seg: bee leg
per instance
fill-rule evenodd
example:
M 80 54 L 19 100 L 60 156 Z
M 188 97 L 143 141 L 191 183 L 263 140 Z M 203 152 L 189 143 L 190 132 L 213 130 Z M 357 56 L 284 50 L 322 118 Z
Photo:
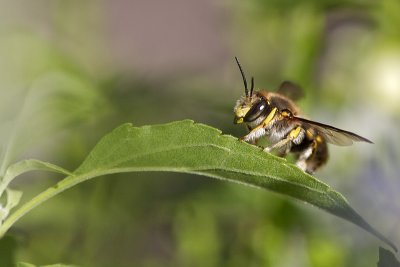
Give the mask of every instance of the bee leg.
M 261 124 L 254 128 L 245 136 L 240 139 L 247 142 L 254 142 L 256 141 L 263 136 L 266 135 L 266 129 L 271 122 L 275 116 L 278 110 L 276 107 L 275 107 L 268 115 L 263 121 Z
M 318 135 L 313 141 L 310 146 L 301 153 L 296 163 L 297 166 L 304 171 L 310 174 L 312 174 L 320 167 L 325 164 L 328 158 L 328 150 L 327 145 L 323 138 Z
M 249 140 L 251 141 L 246 141 L 249 143 L 253 145 L 256 145 L 256 142 L 258 141 L 254 140 Z M 251 128 L 248 124 L 247 127 L 247 128 L 250 133 L 252 129 Z
M 291 146 L 292 143 L 297 144 L 295 145 L 300 144 L 303 140 L 305 135 L 305 131 L 299 126 L 294 129 L 292 129 L 286 137 L 278 142 L 264 149 L 265 152 L 269 152 L 275 149 L 280 149 L 278 148 L 286 147 L 284 151 L 283 155 L 287 154 L 290 150 Z
M 314 171 L 309 169 L 308 166 L 307 161 L 313 153 L 313 147 L 312 145 L 309 147 L 301 153 L 296 163 L 296 166 L 305 172 L 310 173 L 308 174 L 313 174 Z
M 291 144 L 287 144 L 286 146 L 282 147 L 282 148 L 277 150 L 275 153 L 278 157 L 286 157 L 286 155 L 290 152 L 291 146 Z
M 264 148 L 263 152 L 271 152 L 272 150 L 281 148 L 285 146 L 288 146 L 289 142 L 291 141 L 289 137 L 285 138 L 274 144 L 268 147 Z
M 240 139 L 246 142 L 253 143 L 259 139 L 260 137 L 264 136 L 266 132 L 265 128 L 260 125 L 261 126 L 258 126 L 253 129 L 246 135 L 241 138 Z

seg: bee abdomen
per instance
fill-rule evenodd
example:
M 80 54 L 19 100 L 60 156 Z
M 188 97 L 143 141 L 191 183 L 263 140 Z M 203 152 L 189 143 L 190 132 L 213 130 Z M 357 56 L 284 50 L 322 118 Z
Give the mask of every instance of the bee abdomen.
M 303 142 L 297 146 L 293 146 L 291 151 L 296 153 L 296 151 L 299 155 L 296 165 L 300 168 L 306 172 L 311 174 L 315 172 L 319 168 L 327 162 L 328 158 L 328 149 L 326 141 L 322 136 L 318 134 L 312 138 L 304 138 Z

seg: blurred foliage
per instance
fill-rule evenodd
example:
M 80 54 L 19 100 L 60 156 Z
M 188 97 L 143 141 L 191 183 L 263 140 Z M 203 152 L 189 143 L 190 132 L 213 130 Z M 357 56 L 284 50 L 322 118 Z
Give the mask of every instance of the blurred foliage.
M 15 266 L 15 256 L 17 247 L 17 243 L 15 239 L 11 236 L 7 235 L 0 240 L 0 266 L 11 266 L 9 267 Z
M 400 263 L 396 258 L 392 252 L 381 247 L 379 249 L 379 258 L 378 267 L 399 267 L 400 265 Z
M 219 44 L 225 52 L 212 60 L 183 65 L 184 59 L 180 52 L 198 53 L 210 47 L 196 46 L 185 50 L 185 41 L 172 39 L 181 24 L 194 28 L 190 13 L 176 21 L 168 32 L 157 32 L 156 19 L 195 2 L 170 1 L 168 9 L 157 11 L 158 1 L 149 1 L 153 6 L 139 25 L 163 37 L 165 45 L 173 48 L 162 53 L 174 55 L 178 60 L 165 67 L 144 68 L 139 54 L 153 63 L 160 54 L 153 50 L 154 42 L 150 34 L 137 36 L 131 28 L 129 13 L 142 7 L 145 1 L 132 1 L 131 9 L 126 8 L 127 1 L 71 1 L 5 1 L 0 12 L 0 105 L 2 170 L 17 159 L 33 157 L 55 163 L 67 169 L 75 169 L 102 135 L 123 122 L 132 122 L 136 125 L 151 124 L 189 118 L 212 125 L 236 136 L 242 136 L 245 131 L 232 125 L 232 107 L 242 91 L 240 77 L 232 56 L 239 56 L 248 75 L 255 75 L 256 87 L 274 90 L 283 79 L 293 80 L 304 88 L 307 96 L 299 103 L 308 117 L 359 133 L 374 141 L 375 146 L 359 145 L 348 148 L 330 147 L 331 161 L 318 175 L 345 195 L 356 209 L 374 226 L 399 243 L 400 183 L 398 179 L 400 154 L 399 135 L 400 64 L 399 1 L 316 0 L 298 1 L 237 1 L 212 4 L 208 1 L 194 11 L 204 16 L 199 24 L 207 22 L 207 14 L 218 14 L 223 34 Z M 236 185 L 179 174 L 118 174 L 85 183 L 48 202 L 18 223 L 11 233 L 16 241 L 16 260 L 37 264 L 70 263 L 82 266 L 315 266 L 375 266 L 378 258 L 377 242 L 344 222 L 277 195 Z M 37 173 L 20 177 L 11 187 L 24 190 L 23 201 L 56 181 L 54 176 Z M 118 33 L 136 42 L 148 40 L 144 51 L 134 47 L 116 51 L 127 39 L 115 39 L 111 33 Z M 113 57 L 120 52 L 130 64 L 122 64 Z M 214 29 L 206 28 L 194 34 L 204 37 Z M 112 28 L 116 21 L 122 21 L 120 29 Z

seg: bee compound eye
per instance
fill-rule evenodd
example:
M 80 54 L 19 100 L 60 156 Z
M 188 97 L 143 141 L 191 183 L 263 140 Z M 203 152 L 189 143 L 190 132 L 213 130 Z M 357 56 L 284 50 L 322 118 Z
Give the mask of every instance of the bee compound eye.
M 253 105 L 252 107 L 247 113 L 244 119 L 245 121 L 250 122 L 255 120 L 264 113 L 264 110 L 266 110 L 267 104 L 265 101 L 266 100 L 261 100 Z

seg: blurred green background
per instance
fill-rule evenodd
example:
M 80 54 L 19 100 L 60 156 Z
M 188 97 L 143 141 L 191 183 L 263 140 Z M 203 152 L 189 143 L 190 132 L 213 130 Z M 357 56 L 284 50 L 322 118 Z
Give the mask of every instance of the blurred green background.
M 238 56 L 248 76 L 254 75 L 257 88 L 274 90 L 282 80 L 289 79 L 301 85 L 307 94 L 299 103 L 307 117 L 355 132 L 374 141 L 375 145 L 359 144 L 344 148 L 330 146 L 330 162 L 316 175 L 345 195 L 353 207 L 369 222 L 396 243 L 400 245 L 400 104 L 400 2 L 396 0 L 374 1 L 294 0 L 210 1 L 179 0 L 163 1 L 95 0 L 43 1 L 1 1 L 0 18 L 0 147 L 2 151 L 1 171 L 17 160 L 31 157 L 51 162 L 71 170 L 75 169 L 102 136 L 124 121 L 139 125 L 161 123 L 188 118 L 211 125 L 237 137 L 245 134 L 244 128 L 233 125 L 233 105 L 243 92 L 241 77 L 233 58 Z M 68 263 L 84 266 L 149 266 L 272 266 L 276 267 L 337 266 L 376 266 L 379 242 L 361 229 L 307 205 L 273 193 L 197 176 L 163 173 L 131 173 L 98 178 L 75 187 L 36 209 L 16 224 L 9 233 L 16 241 L 16 260 L 37 264 Z M 60 176 L 38 172 L 20 176 L 11 186 L 24 191 L 23 202 L 58 181 Z

